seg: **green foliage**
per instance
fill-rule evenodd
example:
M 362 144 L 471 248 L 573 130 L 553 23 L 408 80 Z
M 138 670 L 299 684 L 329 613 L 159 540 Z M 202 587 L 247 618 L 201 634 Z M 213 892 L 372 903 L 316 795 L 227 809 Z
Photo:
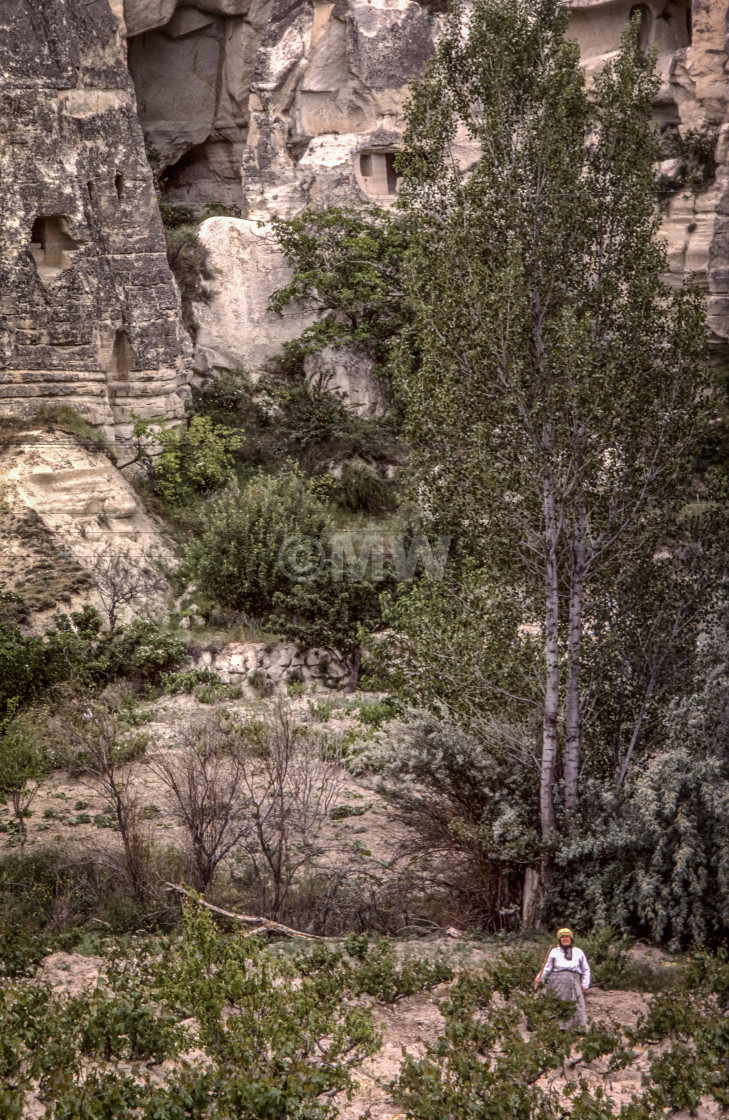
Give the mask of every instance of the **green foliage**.
M 198 238 L 195 231 L 182 223 L 177 224 L 176 213 L 178 209 L 177 205 L 167 219 L 172 218 L 175 224 L 165 229 L 168 263 L 177 283 L 180 292 L 183 322 L 194 340 L 198 327 L 194 317 L 193 303 L 209 303 L 210 295 L 208 285 L 214 275 L 209 263 L 209 255 L 206 248 Z
M 222 217 L 230 217 L 239 219 L 242 216 L 240 207 L 236 205 L 228 205 L 217 202 L 210 202 L 203 205 L 203 214 L 205 219 L 221 216 Z
M 242 443 L 235 456 L 237 463 L 249 467 L 278 467 L 282 460 L 293 460 L 308 475 L 315 479 L 326 479 L 326 492 L 320 495 L 348 509 L 388 509 L 392 503 L 392 488 L 380 474 L 382 465 L 401 458 L 402 450 L 396 439 L 392 419 L 364 419 L 346 407 L 339 396 L 328 390 L 324 380 L 309 382 L 298 372 L 290 378 L 264 374 L 254 385 L 244 373 L 232 373 L 210 380 L 192 393 L 195 415 L 208 416 L 217 425 L 233 427 L 241 432 Z M 336 464 L 347 464 L 353 476 L 336 480 L 328 472 Z
M 164 421 L 134 418 L 133 437 L 136 450 L 134 462 L 140 462 L 147 471 L 154 490 L 168 506 L 174 508 L 189 502 L 194 496 L 209 495 L 222 488 L 231 480 L 235 453 L 242 445 L 242 435 L 228 427 L 215 423 L 207 416 L 197 415 L 192 417 L 187 425 L 171 428 Z
M 638 47 L 638 17 L 627 27 L 619 54 L 601 69 L 588 98 L 577 43 L 564 39 L 569 13 L 557 0 L 481 0 L 470 9 L 456 2 L 424 79 L 409 105 L 399 204 L 409 217 L 409 249 L 403 274 L 418 347 L 418 361 L 402 351 L 399 392 L 406 408 L 413 497 L 428 514 L 433 532 L 457 533 L 450 577 L 435 587 L 417 586 L 399 607 L 399 644 L 407 650 L 401 670 L 420 702 L 452 704 L 491 754 L 489 725 L 501 721 L 514 725 L 526 760 L 541 722 L 540 817 L 545 842 L 575 815 L 579 798 L 579 775 L 590 773 L 590 724 L 602 678 L 585 671 L 599 639 L 611 640 L 602 617 L 615 584 L 631 585 L 637 601 L 647 568 L 655 567 L 652 586 L 661 587 L 660 553 L 690 495 L 693 459 L 711 417 L 703 298 L 692 285 L 675 294 L 665 286 L 666 263 L 655 202 L 657 141 L 651 110 L 657 87 L 653 59 Z M 660 644 L 645 615 L 622 679 L 640 680 L 640 700 L 617 716 L 618 772 L 631 763 L 659 680 L 663 681 L 669 646 L 690 648 L 703 604 L 683 574 L 691 605 L 677 600 L 661 613 Z M 454 146 L 463 128 L 480 153 L 469 177 L 462 178 Z M 446 643 L 439 645 L 441 620 L 447 623 Z M 470 585 L 465 599 L 460 587 L 464 573 Z M 600 752 L 615 740 L 601 734 Z M 508 631 L 499 651 L 497 630 Z M 478 617 L 479 580 L 484 613 Z M 407 664 L 414 635 L 414 664 Z
M 42 781 L 46 777 L 53 765 L 53 755 L 40 740 L 33 728 L 21 719 L 16 719 L 17 701 L 10 704 L 8 713 L 0 722 L 0 796 L 11 799 L 22 851 L 27 835 L 25 819 L 29 814 L 29 808 Z
M 182 693 L 192 694 L 199 685 L 216 685 L 221 683 L 219 675 L 212 670 L 204 668 L 165 674 L 161 681 L 162 687 L 171 694 Z
M 361 512 L 376 514 L 393 511 L 395 507 L 395 494 L 391 482 L 384 478 L 371 466 L 361 461 L 355 461 L 343 464 L 341 475 L 331 487 L 331 497 L 340 508 L 353 512 Z
M 113 633 L 100 632 L 100 617 L 94 609 L 89 606 L 68 616 L 57 612 L 54 626 L 42 637 L 24 635 L 18 630 L 0 624 L 0 718 L 7 718 L 14 710 L 45 698 L 53 685 L 67 682 L 83 687 L 103 685 L 123 676 L 143 687 L 157 685 L 163 674 L 178 666 L 186 657 L 186 648 L 180 640 L 153 622 L 137 620 L 127 626 L 118 626 Z
M 209 506 L 204 515 L 203 526 L 199 537 L 187 546 L 184 564 L 202 595 L 228 608 L 261 618 L 271 610 L 275 593 L 286 591 L 290 581 L 279 562 L 279 554 L 287 541 L 318 542 L 324 534 L 328 521 L 322 506 L 310 495 L 303 477 L 296 471 L 287 471 L 274 478 L 259 477 L 238 495 L 225 496 Z
M 536 794 L 528 758 L 515 751 L 509 727 L 492 726 L 489 750 L 459 728 L 425 712 L 410 712 L 406 718 L 389 722 L 382 730 L 350 747 L 346 765 L 357 773 L 364 770 L 378 774 L 377 791 L 389 802 L 397 818 L 408 826 L 412 851 L 438 859 L 432 873 L 461 903 L 471 919 L 494 929 L 511 924 L 517 914 L 523 865 L 535 859 L 541 847 L 535 830 Z
M 216 930 L 208 913 L 193 905 L 184 914 L 184 942 L 170 952 L 160 973 L 162 994 L 181 1015 L 194 1014 L 199 1024 L 201 1043 L 222 1067 L 230 1069 L 235 1080 L 252 1083 L 261 1089 L 276 1090 L 291 1106 L 308 1103 L 312 1117 L 329 1114 L 325 1104 L 316 1105 L 321 1094 L 350 1087 L 350 1069 L 378 1048 L 379 1040 L 367 1009 L 342 1000 L 342 992 L 327 972 L 319 973 L 309 967 L 303 977 L 295 965 L 275 956 L 256 940 L 224 937 Z
M 715 157 L 718 134 L 717 126 L 713 124 L 706 124 L 698 129 L 686 129 L 682 132 L 675 128 L 666 129 L 660 139 L 661 156 L 665 159 L 679 158 L 684 162 L 684 169 L 679 178 L 668 181 L 664 178 L 660 180 L 661 193 L 665 193 L 687 188 L 696 191 L 704 190 L 713 181 L 716 171 L 716 161 Z
M 5 446 L 22 441 L 24 433 L 38 430 L 50 432 L 58 430 L 73 434 L 83 446 L 91 450 L 105 452 L 114 462 L 114 453 L 103 433 L 91 424 L 70 406 L 55 404 L 43 404 L 34 414 L 24 417 L 0 416 L 0 446 Z
M 362 701 L 359 705 L 357 716 L 358 721 L 366 726 L 378 728 L 384 723 L 404 714 L 403 705 L 389 696 L 381 700 Z
M 659 723 L 653 755 L 616 796 L 614 784 L 595 779 L 586 786 L 580 833 L 566 842 L 556 856 L 560 872 L 554 887 L 554 912 L 570 912 L 579 926 L 612 924 L 623 930 L 633 930 L 675 947 L 723 943 L 729 918 L 729 867 L 727 860 L 729 817 L 729 760 L 726 750 L 728 698 L 726 610 L 724 606 L 703 634 L 697 673 L 705 682 L 692 696 L 675 701 Z
M 332 207 L 319 211 L 310 210 L 291 220 L 274 219 L 275 237 L 294 272 L 291 281 L 271 297 L 270 308 L 280 313 L 292 302 L 316 313 L 318 318 L 295 342 L 287 344 L 289 350 L 299 355 L 315 353 L 327 347 L 362 346 L 375 362 L 375 371 L 386 375 L 409 319 L 402 283 L 402 265 L 408 242 L 407 226 L 402 217 L 371 204 L 355 209 Z
M 169 202 L 159 198 L 158 203 L 161 217 L 166 230 L 178 230 L 186 226 L 194 225 L 196 217 L 194 209 L 190 206 L 185 204 Z

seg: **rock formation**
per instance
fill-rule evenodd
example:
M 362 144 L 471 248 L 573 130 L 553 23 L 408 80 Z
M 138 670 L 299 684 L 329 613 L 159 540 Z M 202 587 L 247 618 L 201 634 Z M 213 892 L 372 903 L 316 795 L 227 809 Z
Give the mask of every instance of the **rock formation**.
M 394 154 L 401 142 L 402 111 L 408 83 L 419 76 L 433 48 L 438 16 L 413 0 L 339 0 L 335 3 L 287 0 L 125 0 L 125 14 L 130 41 L 129 64 L 136 86 L 141 120 L 164 170 L 166 192 L 170 198 L 194 203 L 217 202 L 239 205 L 245 217 L 292 216 L 307 206 L 359 201 L 363 196 L 390 202 L 396 193 Z
M 30 621 L 43 627 L 56 607 L 77 609 L 88 601 L 100 605 L 94 590 L 94 567 L 105 555 L 120 554 L 131 568 L 145 568 L 159 559 L 170 565 L 173 558 L 157 525 L 143 510 L 132 487 L 103 452 L 64 432 L 31 427 L 0 446 L 0 477 L 2 484 L 0 511 L 0 590 L 16 592 L 21 597 Z M 156 588 L 146 596 L 148 610 L 164 607 L 166 582 L 160 579 Z
M 129 61 L 137 89 L 142 122 L 166 169 L 166 190 L 171 198 L 194 203 L 219 202 L 238 205 L 247 220 L 299 214 L 305 207 L 375 200 L 388 205 L 398 190 L 393 158 L 401 143 L 406 85 L 420 74 L 437 38 L 443 5 L 407 0 L 126 0 L 125 9 L 130 44 Z M 729 263 L 725 246 L 728 136 L 726 49 L 727 4 L 722 0 L 689 0 L 651 0 L 645 5 L 626 0 L 573 0 L 569 35 L 577 38 L 589 79 L 618 49 L 623 28 L 637 9 L 642 16 L 642 44 L 656 47 L 662 85 L 655 105 L 657 122 L 668 132 L 716 128 L 716 175 L 706 190 L 669 183 L 663 202 L 671 272 L 677 283 L 692 272 L 706 291 L 712 340 L 722 344 L 729 336 Z M 254 226 L 206 226 L 201 230 L 220 272 L 212 305 L 198 310 L 202 328 L 196 363 L 201 371 L 238 364 L 254 372 L 280 342 L 296 333 L 296 316 L 283 321 L 265 313 L 266 298 L 286 276 L 285 262 L 267 244 L 264 266 Z M 681 160 L 666 168 L 674 180 L 681 175 Z M 367 382 L 368 370 L 356 366 L 354 381 Z M 334 371 L 346 392 L 351 378 Z M 365 393 L 365 411 L 377 407 Z
M 178 294 L 166 261 L 163 232 L 139 123 L 118 18 L 106 0 L 4 0 L 0 7 L 0 98 L 0 202 L 3 218 L 0 234 L 0 413 L 27 416 L 43 403 L 67 403 L 113 439 L 129 435 L 130 414 L 176 417 L 183 413 L 189 345 L 181 325 Z
M 250 221 L 216 216 L 202 223 L 198 235 L 207 249 L 214 278 L 209 284 L 213 297 L 208 305 L 196 305 L 196 316 L 200 324 L 195 354 L 196 369 L 201 373 L 242 368 L 255 374 L 278 353 L 285 342 L 298 337 L 311 320 L 295 310 L 282 316 L 271 314 L 267 309 L 270 295 L 290 281 L 291 273 L 269 228 Z
M 714 347 L 721 347 L 729 341 L 729 139 L 729 84 L 727 78 L 727 24 L 729 8 L 725 0 L 656 0 L 638 5 L 628 0 L 573 0 L 570 34 L 578 40 L 587 74 L 592 75 L 618 49 L 622 30 L 636 8 L 641 14 L 641 36 L 645 47 L 655 46 L 662 85 L 655 103 L 656 120 L 668 133 L 672 129 L 699 131 L 707 126 L 716 131 L 715 174 L 707 189 L 668 189 L 663 197 L 664 221 L 663 230 L 668 246 L 671 276 L 679 284 L 687 274 L 693 274 L 706 293 L 709 326 Z

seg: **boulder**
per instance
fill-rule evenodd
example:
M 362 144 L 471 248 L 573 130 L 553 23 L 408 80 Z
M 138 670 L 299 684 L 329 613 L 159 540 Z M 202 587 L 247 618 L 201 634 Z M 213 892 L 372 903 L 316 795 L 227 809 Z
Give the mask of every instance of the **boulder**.
M 255 376 L 267 360 L 279 352 L 284 342 L 296 338 L 313 319 L 294 308 L 279 316 L 267 310 L 272 293 L 290 280 L 291 272 L 268 226 L 260 227 L 256 222 L 229 218 L 212 218 L 202 223 L 198 236 L 208 250 L 215 277 L 210 304 L 196 306 L 196 315 L 200 325 L 196 354 L 196 367 L 201 373 L 242 368 Z
M 365 346 L 334 348 L 329 346 L 320 352 L 306 357 L 304 363 L 308 379 L 324 384 L 328 390 L 339 395 L 346 404 L 361 416 L 366 417 L 381 416 L 386 409 L 382 388 L 372 371 L 372 360 Z

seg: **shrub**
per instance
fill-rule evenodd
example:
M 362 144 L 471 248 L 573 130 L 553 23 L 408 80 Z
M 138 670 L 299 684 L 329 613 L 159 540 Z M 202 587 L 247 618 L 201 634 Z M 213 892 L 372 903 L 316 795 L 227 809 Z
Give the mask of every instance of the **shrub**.
M 394 497 L 392 485 L 383 479 L 374 465 L 389 463 L 402 458 L 403 450 L 396 437 L 395 424 L 391 418 L 367 419 L 359 416 L 321 382 L 308 382 L 300 371 L 287 376 L 264 375 L 255 384 L 241 370 L 209 381 L 192 393 L 195 414 L 209 416 L 216 424 L 229 425 L 242 430 L 243 444 L 236 454 L 237 461 L 253 466 L 278 467 L 282 460 L 292 459 L 311 479 L 326 479 L 326 494 L 345 508 L 392 509 Z M 333 464 L 346 463 L 354 458 L 358 464 L 345 482 L 336 482 L 329 472 Z
M 208 251 L 191 228 L 184 228 L 181 224 L 165 230 L 168 263 L 177 283 L 180 293 L 183 323 L 194 339 L 196 335 L 198 327 L 194 317 L 194 303 L 209 303 L 210 296 L 208 282 L 213 279 L 213 273 L 210 267 Z
M 541 847 L 535 831 L 535 790 L 527 758 L 520 761 L 511 754 L 509 728 L 494 725 L 492 743 L 483 744 L 453 725 L 422 711 L 410 713 L 407 720 L 393 720 L 371 738 L 351 746 L 346 765 L 355 772 L 369 770 L 378 775 L 377 790 L 388 800 L 398 818 L 407 825 L 413 840 L 405 846 L 414 857 L 435 859 L 434 878 L 445 887 L 464 918 L 498 929 L 518 924 L 524 868 L 535 859 Z
M 196 584 L 200 593 L 226 607 L 260 617 L 271 612 L 275 593 L 288 591 L 290 579 L 280 563 L 280 552 L 287 542 L 304 541 L 304 547 L 315 550 L 326 529 L 327 519 L 322 506 L 310 495 L 304 480 L 297 471 L 287 471 L 275 478 L 258 477 L 239 495 L 222 497 L 206 510 L 199 539 L 191 542 L 186 549 L 184 567 Z
M 360 461 L 344 463 L 341 475 L 332 488 L 332 495 L 337 504 L 343 509 L 353 512 L 361 512 L 376 514 L 393 511 L 396 505 L 393 484 L 381 476 L 377 471 L 367 464 Z
M 139 462 L 146 470 L 154 490 L 168 506 L 174 508 L 185 504 L 197 495 L 210 495 L 223 487 L 231 480 L 235 453 L 241 445 L 242 435 L 229 428 L 215 423 L 207 416 L 193 416 L 188 425 L 171 429 L 164 421 L 135 418 L 133 432 L 136 454 L 132 462 Z

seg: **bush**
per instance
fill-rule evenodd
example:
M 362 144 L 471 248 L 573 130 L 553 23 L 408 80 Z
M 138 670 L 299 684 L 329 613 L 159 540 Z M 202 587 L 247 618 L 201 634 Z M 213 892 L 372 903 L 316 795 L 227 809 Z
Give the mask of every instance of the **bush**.
M 492 743 L 483 745 L 456 727 L 423 711 L 410 713 L 407 720 L 394 720 L 371 737 L 351 746 L 346 765 L 355 772 L 370 771 L 378 775 L 377 789 L 393 808 L 397 818 L 407 825 L 413 840 L 406 847 L 414 857 L 434 860 L 433 877 L 447 890 L 462 919 L 497 929 L 518 925 L 524 868 L 535 860 L 541 845 L 533 823 L 538 819 L 535 802 L 536 791 L 527 758 L 519 761 L 504 750 L 510 739 L 508 728 L 494 726 Z
M 236 454 L 237 461 L 250 466 L 278 467 L 282 460 L 292 459 L 310 477 L 327 479 L 328 495 L 343 508 L 390 509 L 393 503 L 393 487 L 379 475 L 376 465 L 400 459 L 404 452 L 397 440 L 393 420 L 364 419 L 348 408 L 338 396 L 320 383 L 309 383 L 300 371 L 285 377 L 266 375 L 253 384 L 244 372 L 224 374 L 192 392 L 195 415 L 209 416 L 214 423 L 242 429 L 243 442 Z M 345 463 L 354 459 L 356 463 L 350 476 L 336 482 L 329 472 L 334 464 Z
M 703 669 L 707 679 L 701 692 L 673 705 L 663 723 L 662 750 L 655 753 L 617 799 L 613 786 L 593 779 L 586 791 L 581 832 L 556 855 L 560 872 L 552 892 L 552 913 L 569 912 L 582 928 L 611 924 L 674 947 L 722 944 L 729 924 L 729 757 L 726 746 L 729 727 L 729 675 L 723 660 L 725 635 L 717 638 L 720 650 L 706 651 Z
M 242 436 L 228 427 L 216 424 L 207 416 L 193 416 L 188 425 L 175 428 L 169 428 L 164 421 L 135 418 L 133 430 L 136 454 L 132 462 L 140 462 L 147 472 L 154 491 L 170 508 L 179 507 L 199 495 L 210 495 L 231 481 L 235 453 L 241 445 Z
M 272 611 L 275 592 L 286 592 L 291 581 L 280 562 L 280 552 L 287 542 L 304 541 L 304 547 L 315 550 L 325 533 L 327 519 L 322 506 L 311 496 L 301 475 L 295 471 L 287 471 L 275 478 L 258 477 L 239 495 L 220 498 L 205 512 L 202 531 L 198 540 L 192 541 L 185 551 L 184 568 L 196 584 L 201 594 L 225 607 L 260 617 Z
M 168 263 L 177 283 L 180 293 L 183 323 L 194 339 L 197 333 L 198 325 L 194 317 L 194 303 L 208 303 L 210 298 L 208 282 L 213 279 L 213 273 L 210 267 L 208 251 L 191 228 L 185 228 L 181 223 L 171 228 L 167 227 L 165 231 Z

